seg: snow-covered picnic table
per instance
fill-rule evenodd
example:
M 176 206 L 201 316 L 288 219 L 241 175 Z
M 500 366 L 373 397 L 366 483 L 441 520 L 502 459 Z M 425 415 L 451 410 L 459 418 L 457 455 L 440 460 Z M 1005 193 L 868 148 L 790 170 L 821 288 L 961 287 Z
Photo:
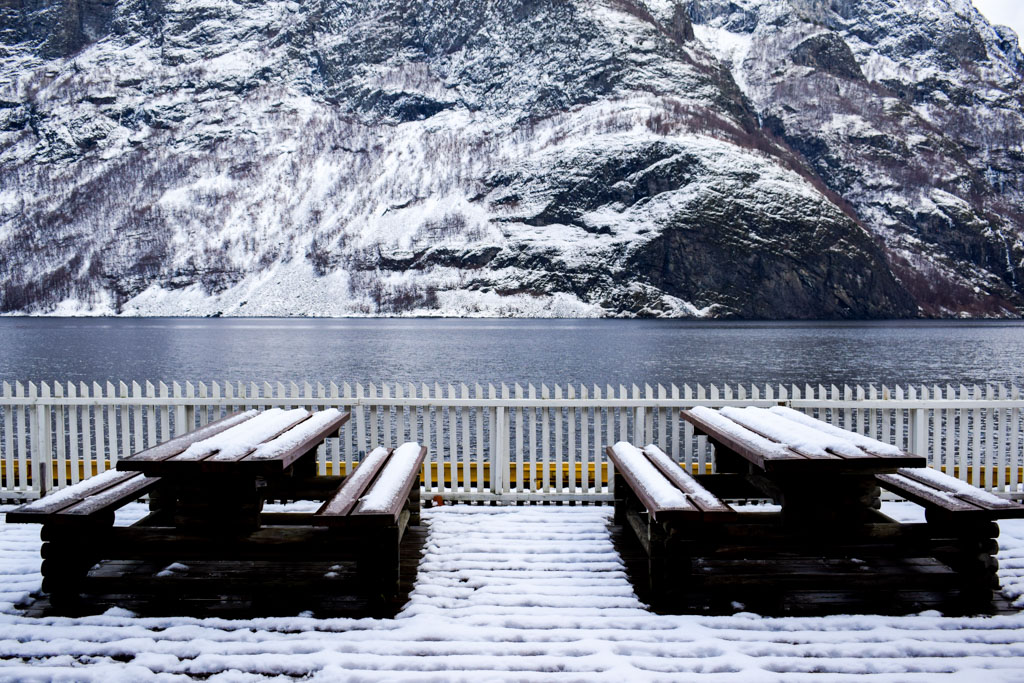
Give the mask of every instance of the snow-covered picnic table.
M 177 610 L 215 606 L 226 595 L 249 596 L 239 604 L 302 601 L 319 602 L 318 591 L 337 596 L 347 591 L 336 585 L 344 561 L 352 561 L 355 586 L 374 599 L 388 600 L 398 591 L 401 541 L 406 528 L 419 520 L 419 475 L 426 449 L 414 443 L 371 451 L 348 477 L 318 475 L 315 451 L 326 438 L 335 436 L 350 416 L 334 408 L 313 412 L 302 409 L 241 412 L 118 461 L 115 469 L 10 511 L 7 522 L 42 523 L 43 586 L 55 608 L 76 611 L 118 595 L 150 601 L 158 610 L 173 606 Z M 150 514 L 129 527 L 114 526 L 115 511 L 145 495 L 149 496 Z M 300 513 L 264 513 L 266 500 L 321 500 L 318 510 Z M 207 571 L 192 571 L 188 581 L 152 580 L 168 566 L 204 566 Z M 188 594 L 191 607 L 181 604 Z
M 1024 507 L 926 467 L 926 459 L 863 435 L 849 432 L 784 406 L 769 408 L 692 408 L 681 415 L 715 446 L 716 473 L 690 476 L 653 444 L 640 449 L 624 442 L 607 449 L 616 469 L 616 520 L 633 529 L 648 558 L 644 597 L 671 611 L 727 611 L 732 603 L 756 604 L 767 613 L 832 613 L 844 611 L 906 613 L 932 608 L 968 614 L 992 609 L 996 578 L 997 518 L 1024 517 Z M 880 487 L 890 489 L 925 508 L 925 523 L 903 524 L 880 513 Z M 775 513 L 751 512 L 727 502 L 770 498 L 781 507 Z

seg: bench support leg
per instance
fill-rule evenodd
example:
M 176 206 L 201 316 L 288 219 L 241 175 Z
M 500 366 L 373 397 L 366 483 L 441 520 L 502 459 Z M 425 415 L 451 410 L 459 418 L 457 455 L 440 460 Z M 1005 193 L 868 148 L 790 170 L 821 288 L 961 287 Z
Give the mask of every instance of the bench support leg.
M 94 550 L 113 525 L 113 513 L 100 519 L 90 520 L 84 523 L 69 525 L 56 524 L 43 526 L 41 533 L 42 540 L 41 553 L 42 590 L 49 595 L 51 605 L 58 611 L 73 611 L 81 605 L 81 596 L 88 573 L 94 564 L 102 559 Z
M 411 516 L 408 510 L 403 510 L 397 524 L 374 529 L 367 534 L 368 539 L 361 552 L 357 561 L 357 569 L 361 580 L 366 586 L 371 599 L 385 602 L 393 598 L 399 592 L 401 554 L 400 549 L 402 536 Z

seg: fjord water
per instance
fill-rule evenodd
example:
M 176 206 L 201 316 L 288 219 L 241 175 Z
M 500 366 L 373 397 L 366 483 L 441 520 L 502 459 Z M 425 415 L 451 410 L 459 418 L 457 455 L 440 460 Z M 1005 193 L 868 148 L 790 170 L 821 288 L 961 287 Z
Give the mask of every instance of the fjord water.
M 0 317 L 0 380 L 97 382 L 114 381 L 201 381 L 422 382 L 583 383 L 587 385 L 716 383 L 853 384 L 944 384 L 1002 382 L 1024 385 L 1024 322 L 949 322 L 915 321 L 817 323 L 656 321 L 652 320 L 280 319 L 99 319 Z

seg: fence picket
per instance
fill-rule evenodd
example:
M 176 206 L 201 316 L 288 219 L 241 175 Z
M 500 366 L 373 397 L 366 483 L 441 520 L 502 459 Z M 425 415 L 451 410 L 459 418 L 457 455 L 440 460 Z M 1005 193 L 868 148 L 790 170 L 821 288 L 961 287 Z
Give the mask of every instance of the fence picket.
M 997 432 L 995 416 L 996 410 L 989 408 L 986 412 L 985 416 L 986 428 L 986 451 L 985 464 L 986 466 L 985 489 L 991 491 L 993 488 L 995 480 L 995 474 L 994 470 L 997 442 Z M 986 386 L 986 398 L 992 400 L 995 396 L 994 387 L 990 384 Z
M 81 477 L 80 471 L 83 455 L 79 447 L 79 418 L 80 406 L 70 405 L 68 412 L 68 431 L 70 475 L 70 485 L 78 483 Z M 66 395 L 71 400 L 77 398 L 77 391 L 73 382 L 68 382 Z
M 406 442 L 405 434 L 406 432 L 406 424 L 405 407 L 401 405 L 396 405 L 394 409 L 395 435 L 393 446 L 397 448 L 400 445 Z M 403 398 L 403 389 L 400 383 L 396 383 L 394 391 L 394 397 L 399 400 Z
M 1009 491 L 1017 491 L 1020 483 L 1020 468 L 1022 464 L 1021 456 L 1020 427 L 1021 412 L 1020 408 L 1012 407 L 1011 421 L 1012 429 L 1009 453 L 1010 457 L 1010 472 Z M 1016 402 L 1020 402 L 1020 393 L 1019 388 L 1015 386 L 1012 390 L 1012 400 Z
M 536 407 L 530 407 L 527 412 L 527 445 L 529 456 L 529 462 L 527 466 L 529 471 L 526 490 L 531 491 L 537 491 L 537 472 L 535 467 L 536 463 L 537 410 Z M 527 386 L 527 397 L 531 399 L 536 399 L 536 392 L 535 387 L 531 382 Z
M 1007 483 L 1006 470 L 1008 462 L 1008 451 L 1010 447 L 1010 433 L 1009 422 L 1010 414 L 1008 410 L 998 409 L 998 428 L 997 457 L 996 466 L 997 470 L 995 486 L 998 491 L 1005 491 Z M 1007 397 L 1006 386 L 1000 382 L 998 390 L 998 399 L 1004 402 Z M 1003 448 L 998 448 L 998 444 L 1002 444 Z
M 593 483 L 588 489 L 590 492 L 603 490 L 602 478 L 604 453 L 603 449 L 602 426 L 601 389 L 596 384 L 593 388 L 595 405 L 593 409 L 593 451 L 594 473 Z
M 462 492 L 469 492 L 472 475 L 471 462 L 471 438 L 470 409 L 466 407 L 457 407 L 457 415 L 461 428 L 460 451 L 462 463 Z M 463 399 L 469 401 L 469 387 L 463 383 L 459 385 L 459 396 Z M 453 421 L 451 428 L 454 434 L 457 428 Z
M 81 459 L 83 466 L 82 478 L 88 478 L 94 474 L 93 465 L 95 458 L 93 432 L 94 421 L 91 416 L 91 407 L 87 404 L 81 407 L 81 421 L 80 428 L 82 436 L 82 450 Z M 89 398 L 89 388 L 83 381 L 79 386 L 79 396 Z
M 69 466 L 66 442 L 67 437 L 66 422 L 66 410 L 63 400 L 64 394 L 63 384 L 59 381 L 54 383 L 53 390 L 55 405 L 53 412 L 55 429 L 54 438 L 56 446 L 55 458 L 57 465 L 56 476 L 54 480 L 54 488 L 61 488 L 67 485 L 69 481 Z
M 483 492 L 485 479 L 484 464 L 485 459 L 484 454 L 484 410 L 480 407 L 473 408 L 476 430 L 476 446 L 474 455 L 476 460 L 476 486 L 470 489 L 475 492 Z M 474 395 L 478 401 L 483 398 L 483 390 L 480 384 L 475 384 Z
M 562 439 L 563 431 L 563 408 L 560 407 L 556 409 L 555 418 L 555 452 L 556 474 L 556 493 L 564 493 L 563 468 L 563 443 Z M 554 391 L 556 401 L 562 399 L 562 391 L 560 385 L 556 385 Z

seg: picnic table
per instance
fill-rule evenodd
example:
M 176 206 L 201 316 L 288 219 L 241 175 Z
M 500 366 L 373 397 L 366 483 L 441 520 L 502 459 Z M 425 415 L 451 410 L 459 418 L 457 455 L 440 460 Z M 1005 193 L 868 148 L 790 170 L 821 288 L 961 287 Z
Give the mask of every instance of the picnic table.
M 321 608 L 357 591 L 365 602 L 385 603 L 397 593 L 400 568 L 400 546 L 405 530 L 419 521 L 419 475 L 426 449 L 414 443 L 372 450 L 348 476 L 322 476 L 317 473 L 316 452 L 325 439 L 336 435 L 350 415 L 333 408 L 319 411 L 275 409 L 237 413 L 120 460 L 116 468 L 10 511 L 7 522 L 42 523 L 43 589 L 56 609 L 77 611 L 122 598 L 161 611 L 203 611 L 208 608 L 297 612 L 305 605 Z M 130 526 L 115 526 L 115 511 L 148 493 L 150 513 Z M 314 512 L 265 512 L 267 500 L 309 500 L 321 503 Z
M 737 605 L 768 613 L 818 614 L 840 612 L 907 613 L 936 607 L 950 613 L 991 611 L 996 587 L 998 518 L 1024 517 L 1024 507 L 928 468 L 925 458 L 859 434 L 844 430 L 787 407 L 694 408 L 681 413 L 715 448 L 716 472 L 692 477 L 652 444 L 641 449 L 620 442 L 607 450 L 616 468 L 616 520 L 630 527 L 645 549 L 647 563 L 643 589 L 645 598 L 666 611 L 735 611 Z M 925 507 L 925 523 L 902 523 L 881 513 L 880 488 L 887 488 Z M 778 504 L 778 510 L 749 509 L 727 502 L 767 498 Z

